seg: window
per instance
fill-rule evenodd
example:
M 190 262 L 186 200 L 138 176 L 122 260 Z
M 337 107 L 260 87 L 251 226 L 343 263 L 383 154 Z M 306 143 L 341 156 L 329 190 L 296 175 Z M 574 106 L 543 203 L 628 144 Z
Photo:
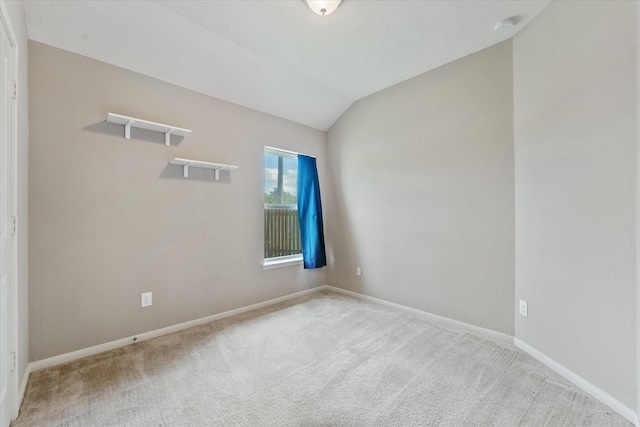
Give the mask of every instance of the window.
M 297 188 L 298 160 L 296 154 L 265 146 L 264 155 L 264 249 L 265 269 L 269 266 L 275 267 L 301 263 L 301 246 L 297 207 Z

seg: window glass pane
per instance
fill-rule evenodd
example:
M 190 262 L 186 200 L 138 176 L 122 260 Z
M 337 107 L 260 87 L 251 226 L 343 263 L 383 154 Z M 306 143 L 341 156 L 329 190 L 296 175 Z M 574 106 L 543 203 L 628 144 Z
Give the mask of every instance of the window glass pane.
M 297 193 L 297 158 L 291 157 L 280 156 L 270 153 L 265 153 L 264 158 L 264 203 L 278 205 L 297 205 L 296 197 Z
M 265 149 L 264 158 L 264 255 L 265 259 L 301 254 L 300 234 L 297 211 L 297 156 L 286 153 L 281 153 L 273 149 Z

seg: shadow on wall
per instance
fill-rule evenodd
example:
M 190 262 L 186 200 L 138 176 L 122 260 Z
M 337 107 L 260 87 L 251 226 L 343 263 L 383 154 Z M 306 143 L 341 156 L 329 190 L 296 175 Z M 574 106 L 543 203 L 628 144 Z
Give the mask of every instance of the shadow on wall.
M 221 184 L 229 184 L 231 180 L 231 171 L 219 171 L 219 180 L 215 181 L 215 171 L 211 169 L 205 169 L 194 167 L 189 168 L 188 178 L 183 176 L 183 166 L 177 165 L 167 164 L 159 176 L 160 178 L 185 180 L 192 181 L 207 182 Z
M 228 171 L 220 171 L 219 180 L 215 180 L 215 171 L 210 169 L 190 168 L 188 177 L 183 177 L 183 167 L 178 165 L 172 165 L 168 163 L 171 158 L 167 155 L 167 163 L 159 175 L 160 178 L 207 182 L 219 184 L 229 184 L 231 181 L 231 173 Z M 83 130 L 100 134 L 124 138 L 124 126 L 118 124 L 101 121 L 83 128 Z M 165 137 L 163 133 L 137 128 L 131 128 L 131 140 L 146 142 L 165 145 Z M 171 146 L 178 147 L 185 138 L 181 136 L 171 135 Z
M 124 138 L 124 126 L 114 123 L 110 123 L 105 121 L 101 121 L 83 128 L 83 130 L 96 133 L 113 136 L 118 136 Z M 164 133 L 131 127 L 131 140 L 162 144 L 165 145 L 165 137 Z M 176 135 L 171 135 L 171 146 L 179 146 L 184 138 L 184 137 Z

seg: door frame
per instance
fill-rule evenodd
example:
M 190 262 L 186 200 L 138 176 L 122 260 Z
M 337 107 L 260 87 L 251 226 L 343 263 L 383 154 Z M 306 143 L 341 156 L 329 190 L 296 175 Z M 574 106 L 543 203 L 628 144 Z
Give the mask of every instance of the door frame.
M 10 300 L 12 317 L 12 323 L 9 333 L 10 353 L 14 353 L 16 362 L 13 370 L 9 370 L 10 380 L 11 406 L 12 410 L 11 419 L 15 420 L 18 414 L 21 400 L 18 395 L 19 389 L 19 381 L 18 362 L 20 358 L 19 348 L 18 307 L 18 289 L 17 285 L 18 271 L 18 259 L 17 244 L 19 231 L 16 226 L 16 232 L 12 235 L 9 283 Z M 16 222 L 18 217 L 17 208 L 17 173 L 18 169 L 17 156 L 17 129 L 18 121 L 17 96 L 13 96 L 10 105 L 11 114 L 10 125 L 11 129 L 8 144 L 8 149 L 10 160 L 8 208 L 11 216 Z M 0 0 L 0 20 L 7 34 L 12 50 L 12 65 L 10 69 L 11 77 L 10 81 L 17 82 L 18 70 L 18 48 L 17 38 L 4 0 Z
M 636 255 L 635 259 L 636 267 L 636 371 L 636 417 L 635 422 L 636 426 L 640 426 L 640 121 L 639 117 L 640 109 L 640 12 L 640 4 L 637 0 L 635 3 L 636 9 L 636 60 L 637 64 L 636 73 L 636 111 L 635 115 L 636 119 L 636 213 L 635 217 L 636 223 L 635 243 Z

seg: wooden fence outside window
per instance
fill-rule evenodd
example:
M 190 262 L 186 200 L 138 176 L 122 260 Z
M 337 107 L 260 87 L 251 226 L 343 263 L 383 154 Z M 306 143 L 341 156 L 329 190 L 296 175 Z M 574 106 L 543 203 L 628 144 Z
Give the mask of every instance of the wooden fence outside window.
M 299 221 L 297 207 L 294 205 L 265 205 L 264 212 L 264 240 L 265 244 L 264 253 L 264 258 L 270 258 L 293 255 L 302 253 L 301 247 Z

